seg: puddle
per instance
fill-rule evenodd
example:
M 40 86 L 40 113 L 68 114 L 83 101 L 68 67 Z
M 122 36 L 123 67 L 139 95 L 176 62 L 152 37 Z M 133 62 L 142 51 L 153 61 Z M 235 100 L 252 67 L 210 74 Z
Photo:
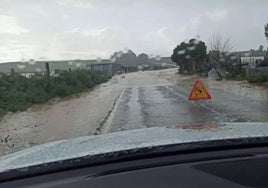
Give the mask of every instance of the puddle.
M 229 93 L 233 93 L 237 95 L 248 97 L 254 100 L 257 100 L 268 101 L 268 88 L 263 87 L 261 86 L 257 86 L 240 81 L 219 81 L 203 80 L 206 84 L 210 88 L 218 89 Z
M 206 122 L 208 123 L 198 123 L 188 124 L 175 126 L 169 127 L 172 128 L 176 128 L 188 130 L 192 130 L 205 131 L 216 131 L 220 130 L 223 126 L 224 125 L 217 124 L 210 122 Z

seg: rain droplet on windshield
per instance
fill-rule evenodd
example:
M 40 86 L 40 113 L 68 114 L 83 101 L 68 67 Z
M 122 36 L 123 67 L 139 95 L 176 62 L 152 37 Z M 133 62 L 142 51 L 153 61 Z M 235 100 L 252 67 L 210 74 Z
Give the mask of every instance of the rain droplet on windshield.
M 235 60 L 236 58 L 236 56 L 231 56 L 231 58 L 230 56 L 231 60 Z
M 224 62 L 226 60 L 224 58 L 220 58 L 219 60 L 220 62 Z
M 25 67 L 25 65 L 19 64 L 16 66 L 20 69 L 24 69 Z
M 250 56 L 250 53 L 248 52 L 243 54 L 246 56 Z
M 229 52 L 226 52 L 225 55 L 227 56 L 229 56 L 233 53 Z
M 115 63 L 116 62 L 116 58 L 114 57 L 109 60 L 113 63 Z
M 153 54 L 149 54 L 148 56 L 150 59 L 155 58 L 155 55 Z
M 99 62 L 100 64 L 102 60 L 99 56 L 97 59 L 98 64 Z
M 123 55 L 123 52 L 121 50 L 120 52 L 116 53 L 116 57 L 119 58 Z
M 191 51 L 195 50 L 196 47 L 195 46 L 191 46 L 191 47 L 186 48 Z
M 189 55 L 188 55 L 184 58 L 189 59 L 192 57 Z
M 40 68 L 36 68 L 37 73 L 38 72 L 41 72 L 41 69 Z
M 200 40 L 196 40 L 196 39 L 192 42 L 196 45 L 198 45 L 200 42 Z
M 181 55 L 185 54 L 186 50 L 182 50 L 178 51 L 178 54 Z
M 25 59 L 22 58 L 21 61 L 21 63 L 26 63 Z
M 123 50 L 125 53 L 128 53 L 129 49 L 125 47 Z
M 30 59 L 28 62 L 28 64 L 33 65 L 37 64 L 36 63 L 33 59 Z
M 161 59 L 162 59 L 159 55 L 155 57 L 156 61 L 161 61 Z
M 83 64 L 79 63 L 76 63 L 75 66 L 77 67 L 79 67 Z

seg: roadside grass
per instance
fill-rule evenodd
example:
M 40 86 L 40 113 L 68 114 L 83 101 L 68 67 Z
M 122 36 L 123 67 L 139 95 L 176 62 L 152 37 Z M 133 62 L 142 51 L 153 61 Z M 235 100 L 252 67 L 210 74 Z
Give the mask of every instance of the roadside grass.
M 240 81 L 247 80 L 248 79 L 245 75 L 241 74 L 237 74 L 239 75 L 231 76 L 226 77 L 227 80 Z
M 249 77 L 248 80 L 249 83 L 263 83 L 268 82 L 268 74 L 260 74 L 257 76 L 253 77 Z
M 268 74 L 265 74 L 263 73 L 256 76 L 254 76 L 246 77 L 246 76 L 241 74 L 231 77 L 227 77 L 227 80 L 242 81 L 248 81 L 248 83 L 263 83 L 268 82 Z
M 82 69 L 78 69 L 71 71 L 64 71 L 54 76 L 50 76 L 42 74 L 36 74 L 28 78 L 24 77 L 19 74 L 15 73 L 9 75 L 5 74 L 0 74 L 0 120 L 8 112 L 12 112 L 23 111 L 35 104 L 43 103 L 53 98 L 58 97 L 63 97 L 92 89 L 95 86 L 105 82 L 109 80 L 109 77 L 103 74 Z
M 178 70 L 178 74 L 187 75 L 191 76 L 192 75 L 197 75 L 201 77 L 208 77 L 208 72 L 206 71 L 195 70 L 195 71 L 180 72 Z

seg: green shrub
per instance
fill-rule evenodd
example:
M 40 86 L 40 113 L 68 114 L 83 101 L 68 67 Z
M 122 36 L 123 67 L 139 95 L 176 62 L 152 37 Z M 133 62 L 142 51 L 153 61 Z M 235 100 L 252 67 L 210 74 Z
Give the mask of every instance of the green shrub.
M 260 83 L 267 82 L 268 80 L 268 74 L 260 73 L 262 74 L 260 74 L 256 76 L 252 76 L 248 78 L 248 82 L 251 83 Z
M 227 76 L 226 79 L 229 80 L 242 81 L 248 79 L 244 76 L 246 75 L 240 74 L 233 76 L 231 74 Z
M 15 73 L 11 75 L 1 74 L 0 79 L 0 119 L 6 112 L 11 111 L 11 112 L 22 111 L 34 104 L 42 103 L 54 97 L 62 97 L 84 91 L 92 88 L 97 85 L 107 81 L 109 77 L 103 74 L 89 71 L 89 70 L 78 69 L 71 71 L 64 71 L 60 73 L 54 77 L 38 73 L 28 78 Z
M 26 109 L 31 106 L 30 102 L 28 102 L 26 98 L 26 94 L 15 90 L 11 90 L 10 92 L 3 93 L 6 94 L 5 96 L 1 98 L 2 108 L 4 108 L 5 111 L 12 111 L 10 112 L 22 111 Z
M 199 75 L 201 77 L 208 77 L 208 72 L 199 72 L 198 76 Z

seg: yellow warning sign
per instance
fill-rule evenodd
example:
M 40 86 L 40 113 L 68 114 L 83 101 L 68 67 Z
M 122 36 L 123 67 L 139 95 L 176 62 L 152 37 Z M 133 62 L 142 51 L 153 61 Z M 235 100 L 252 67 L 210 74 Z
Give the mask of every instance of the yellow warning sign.
M 196 80 L 194 85 L 188 98 L 188 100 L 206 100 L 211 99 L 211 96 L 207 91 L 201 81 L 197 80 Z

